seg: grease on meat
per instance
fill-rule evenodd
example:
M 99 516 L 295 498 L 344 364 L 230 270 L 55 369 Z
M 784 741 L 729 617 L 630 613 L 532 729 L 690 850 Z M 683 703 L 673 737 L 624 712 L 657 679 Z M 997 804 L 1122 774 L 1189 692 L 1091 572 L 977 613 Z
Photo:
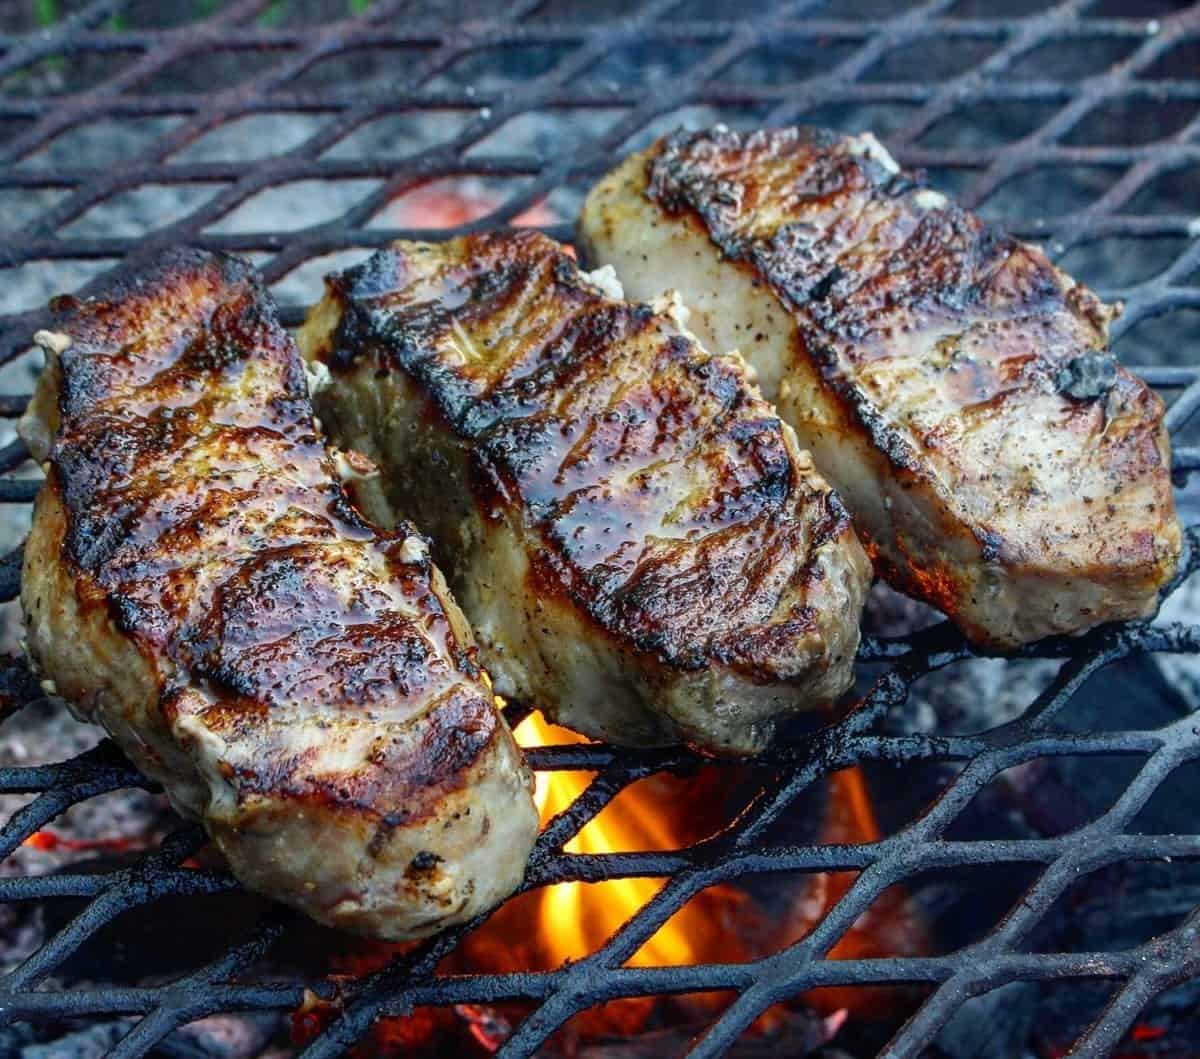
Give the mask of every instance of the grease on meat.
M 144 773 L 161 783 L 179 812 L 201 821 L 242 882 L 332 925 L 393 940 L 423 936 L 489 908 L 519 885 L 537 827 L 530 777 L 474 657 L 471 633 L 420 537 L 408 524 L 381 534 L 349 505 L 314 420 L 302 362 L 251 269 L 227 258 L 188 250 L 165 253 L 139 275 L 125 274 L 97 299 L 57 301 L 55 330 L 38 336 L 49 361 L 21 432 L 47 471 L 26 549 L 22 594 L 31 659 L 82 716 L 100 722 Z
M 1176 568 L 1182 540 L 1171 491 L 1169 446 L 1160 398 L 1106 353 L 1108 326 L 1116 311 L 1052 265 L 1039 249 L 1000 232 L 899 168 L 876 139 L 804 128 L 738 133 L 719 126 L 709 131 L 674 134 L 625 162 L 593 189 L 583 209 L 579 233 L 593 261 L 614 266 L 631 295 L 647 299 L 666 286 L 678 290 L 693 311 L 691 326 L 706 345 L 739 349 L 821 470 L 845 498 L 879 571 L 899 588 L 942 609 L 975 641 L 1003 647 L 1153 613 L 1160 589 Z
M 677 306 L 628 303 L 605 277 L 587 278 L 560 246 L 537 234 L 469 236 L 441 246 L 400 242 L 359 268 L 328 279 L 326 296 L 300 334 L 305 357 L 327 366 L 331 379 L 317 406 L 336 440 L 367 453 L 386 472 L 362 500 L 378 511 L 409 513 L 429 529 L 450 582 L 477 632 L 483 660 L 502 694 L 514 697 L 587 734 L 627 745 L 687 741 L 711 753 L 750 753 L 764 746 L 780 713 L 826 705 L 849 685 L 869 567 L 842 505 L 750 380 L 739 356 L 709 356 L 684 329 Z

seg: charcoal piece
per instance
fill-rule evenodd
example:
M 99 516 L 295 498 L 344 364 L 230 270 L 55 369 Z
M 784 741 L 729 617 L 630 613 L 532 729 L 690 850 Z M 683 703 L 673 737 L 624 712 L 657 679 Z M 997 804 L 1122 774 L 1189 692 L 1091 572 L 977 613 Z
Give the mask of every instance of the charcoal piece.
M 1020 1054 L 1031 1028 L 1038 989 L 1036 983 L 1014 982 L 966 1002 L 937 1036 L 933 1054 L 960 1059 L 1011 1059 Z
M 18 1059 L 100 1059 L 129 1032 L 132 1021 L 125 1019 L 115 1021 L 101 1022 L 70 1030 L 61 1036 L 41 1042 L 27 1044 L 17 1053 Z

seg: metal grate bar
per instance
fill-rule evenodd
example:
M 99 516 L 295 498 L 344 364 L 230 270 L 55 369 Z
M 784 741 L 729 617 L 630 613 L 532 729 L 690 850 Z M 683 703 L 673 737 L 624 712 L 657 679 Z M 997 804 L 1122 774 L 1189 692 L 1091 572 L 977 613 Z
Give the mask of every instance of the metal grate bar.
M 0 127 L 18 126 L 0 146 L 0 195 L 27 196 L 41 208 L 0 237 L 0 271 L 122 259 L 173 241 L 257 255 L 269 283 L 280 283 L 322 255 L 509 224 L 540 202 L 568 204 L 540 228 L 570 240 L 571 195 L 679 112 L 754 124 L 839 116 L 879 130 L 902 163 L 961 181 L 960 198 L 985 210 L 1038 171 L 1095 174 L 1094 186 L 1013 218 L 1012 228 L 1061 257 L 1126 239 L 1175 247 L 1148 275 L 1116 277 L 1101 293 L 1127 302 L 1114 334 L 1119 343 L 1200 308 L 1200 228 L 1195 200 L 1170 190 L 1146 205 L 1155 186 L 1200 174 L 1200 74 L 1169 62 L 1200 39 L 1200 4 L 1151 18 L 1093 15 L 1097 0 L 1064 0 L 1026 17 L 962 13 L 955 0 L 934 0 L 860 18 L 836 1 L 804 0 L 731 16 L 716 5 L 669 0 L 633 3 L 625 16 L 543 17 L 539 0 L 525 0 L 451 21 L 387 0 L 352 18 L 340 3 L 329 20 L 308 25 L 259 25 L 272 0 L 238 0 L 199 20 L 169 28 L 107 24 L 133 7 L 129 0 L 96 0 L 42 33 L 0 35 Z M 295 1010 L 310 988 L 342 1011 L 304 1053 L 305 1059 L 339 1056 L 364 1037 L 375 1019 L 421 1006 L 523 1000 L 533 1007 L 498 1054 L 531 1056 L 581 1010 L 617 998 L 728 990 L 737 996 L 692 1048 L 694 1056 L 722 1055 L 769 1006 L 825 985 L 913 984 L 933 988 L 889 1045 L 888 1055 L 918 1055 L 972 998 L 1015 981 L 1111 980 L 1118 985 L 1106 1009 L 1075 1043 L 1074 1055 L 1109 1055 L 1158 994 L 1200 974 L 1200 911 L 1135 949 L 1074 953 L 1023 951 L 1082 872 L 1140 861 L 1200 862 L 1200 834 L 1138 834 L 1130 826 L 1164 782 L 1200 756 L 1200 727 L 1192 713 L 1153 729 L 1069 731 L 1062 726 L 1083 685 L 1110 665 L 1146 654 L 1173 656 L 1200 653 L 1200 627 L 1138 624 L 1035 644 L 1012 657 L 1060 661 L 1059 672 L 1014 722 L 974 735 L 884 731 L 920 682 L 944 667 L 982 656 L 945 622 L 904 638 L 865 637 L 859 656 L 876 681 L 846 717 L 797 744 L 773 747 L 761 760 L 762 781 L 742 814 L 719 833 L 686 849 L 602 854 L 567 853 L 563 847 L 631 784 L 660 772 L 685 773 L 698 763 L 688 751 L 627 751 L 594 744 L 530 750 L 536 770 L 595 772 L 584 792 L 542 831 L 523 889 L 571 881 L 665 877 L 664 887 L 594 954 L 551 971 L 439 976 L 436 966 L 486 918 L 440 935 L 354 983 L 242 981 L 252 966 L 273 952 L 291 920 L 284 911 L 214 961 L 162 986 L 43 988 L 97 930 L 160 896 L 234 893 L 233 879 L 183 864 L 204 836 L 186 826 L 136 863 L 110 872 L 0 878 L 0 900 L 19 903 L 85 901 L 82 910 L 0 983 L 0 1022 L 100 1015 L 141 1017 L 111 1055 L 137 1059 L 186 1023 L 220 1011 Z M 644 968 L 623 965 L 677 911 L 706 888 L 762 874 L 858 872 L 840 900 L 802 941 L 746 963 Z M 1025 864 L 1038 872 L 1010 913 L 975 944 L 939 956 L 829 959 L 831 948 L 885 890 L 924 871 Z M 949 830 L 982 791 L 1013 766 L 1063 756 L 1137 761 L 1137 772 L 1106 812 L 1066 835 L 965 840 Z M 854 845 L 780 843 L 770 836 L 806 792 L 840 769 L 874 763 L 961 765 L 938 799 L 911 823 L 876 841 Z M 106 743 L 70 762 L 0 770 L 0 792 L 36 796 L 0 829 L 0 858 L 74 804 L 116 789 L 149 785 Z M 221 221 L 265 191 L 300 182 L 378 181 L 339 216 L 290 230 L 214 231 Z M 241 118 L 290 113 L 324 118 L 290 146 L 253 162 L 178 159 L 182 150 Z M 100 234 L 80 224 L 92 210 L 151 185 L 217 191 L 177 220 L 134 234 Z M 461 225 L 388 224 L 390 204 L 439 180 L 477 180 L 506 189 L 483 215 Z M 1200 468 L 1200 368 L 1148 362 L 1138 371 L 1168 396 L 1177 480 Z M 329 153 L 374 123 L 436 111 L 462 119 L 451 133 L 398 159 L 375 147 L 344 157 Z M 62 156 L 61 139 L 95 123 L 167 118 L 178 123 L 137 143 L 113 165 Z M 503 138 L 515 118 L 596 118 L 611 112 L 604 129 L 568 151 Z M 168 71 L 227 52 L 257 64 L 239 83 L 155 88 Z M 110 62 L 93 82 L 83 75 L 48 97 L 5 90 L 45 62 Z M 1150 136 L 1082 136 L 1096 115 L 1147 106 L 1175 122 Z M 22 444 L 0 447 L 0 503 L 29 503 L 37 492 Z M 403 57 L 392 78 L 321 83 L 321 64 L 359 54 L 385 62 L 390 51 Z M 987 141 L 938 133 L 985 107 L 1037 117 Z M 0 364 L 25 350 L 46 311 L 20 308 L 0 315 Z M 0 669 L 0 709 L 43 697 L 35 677 L 17 663 Z M 1099 41 L 1120 56 L 1103 68 L 1074 71 L 1052 56 Z M 988 53 L 963 67 L 928 73 L 942 41 Z M 0 559 L 0 601 L 18 594 L 21 548 Z M 769 48 L 812 61 L 770 78 Z M 1200 565 L 1200 528 L 1189 529 L 1187 563 L 1172 592 Z M 29 395 L 0 393 L 0 419 L 21 415 Z M 477 83 L 454 73 L 462 62 L 482 63 L 492 74 Z M 291 299 L 281 309 L 286 323 L 298 324 L 304 307 Z M 652 83 L 637 81 L 657 61 L 669 71 Z M 923 55 L 916 74 L 901 61 L 908 48 Z M 503 150 L 476 150 L 495 136 Z M 534 53 L 548 62 L 522 69 Z

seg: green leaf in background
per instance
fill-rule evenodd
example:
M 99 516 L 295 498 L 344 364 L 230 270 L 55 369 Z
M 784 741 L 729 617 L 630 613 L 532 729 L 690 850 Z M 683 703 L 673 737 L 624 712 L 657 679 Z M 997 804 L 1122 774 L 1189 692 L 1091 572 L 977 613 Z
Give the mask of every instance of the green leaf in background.
M 49 26 L 58 21 L 60 16 L 58 0 L 34 0 L 35 18 L 40 26 Z M 284 19 L 289 0 L 275 0 L 258 17 L 259 24 L 267 27 L 278 26 Z M 347 0 L 349 11 L 355 15 L 367 14 L 372 5 L 372 0 Z M 196 0 L 196 8 L 199 15 L 206 16 L 213 14 L 219 5 L 219 0 Z M 111 16 L 108 22 L 108 28 L 115 31 L 128 28 L 128 21 L 120 12 Z
M 58 5 L 58 0 L 35 0 L 34 11 L 38 24 L 44 27 L 49 26 L 57 22 L 60 16 Z M 60 72 L 66 68 L 66 61 L 64 55 L 49 55 L 44 61 L 45 69 Z
M 280 25 L 285 18 L 288 0 L 274 0 L 258 17 L 257 21 L 261 26 L 269 28 Z

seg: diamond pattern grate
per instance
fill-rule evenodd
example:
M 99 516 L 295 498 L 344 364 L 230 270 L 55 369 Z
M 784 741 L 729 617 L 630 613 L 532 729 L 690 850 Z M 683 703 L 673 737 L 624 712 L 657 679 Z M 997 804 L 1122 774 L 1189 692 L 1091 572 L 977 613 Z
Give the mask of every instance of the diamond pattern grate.
M 1200 7 L 1070 1 L 1000 16 L 983 0 L 937 0 L 908 7 L 869 0 L 746 2 L 733 18 L 721 4 L 672 0 L 565 6 L 521 0 L 499 14 L 487 6 L 376 2 L 362 15 L 333 0 L 234 0 L 226 5 L 99 0 L 75 5 L 51 28 L 26 34 L 0 32 L 0 204 L 15 203 L 0 232 L 0 271 L 9 287 L 32 269 L 53 275 L 97 275 L 117 260 L 178 241 L 255 256 L 294 325 L 328 256 L 373 248 L 399 237 L 441 238 L 475 228 L 530 222 L 565 240 L 584 189 L 623 153 L 685 119 L 764 125 L 802 120 L 877 131 L 904 164 L 930 168 L 935 182 L 1039 242 L 1107 296 L 1127 302 L 1115 332 L 1119 351 L 1169 398 L 1179 486 L 1200 463 L 1189 425 L 1200 403 L 1200 369 L 1188 361 L 1200 292 Z M 930 987 L 928 998 L 888 1045 L 889 1055 L 918 1054 L 970 999 L 1017 980 L 1099 979 L 1117 983 L 1109 1003 L 1070 1054 L 1109 1055 L 1153 997 L 1200 974 L 1200 907 L 1170 931 L 1122 952 L 1030 952 L 1033 933 L 1080 874 L 1135 860 L 1200 861 L 1200 834 L 1136 834 L 1131 822 L 1178 767 L 1200 758 L 1200 725 L 1193 713 L 1153 730 L 1072 731 L 1061 723 L 1082 684 L 1103 668 L 1139 654 L 1186 655 L 1200 650 L 1200 627 L 1137 625 L 1034 645 L 1023 656 L 1060 661 L 1059 673 L 1016 721 L 972 737 L 884 730 L 919 679 L 974 655 L 944 623 L 903 639 L 867 638 L 861 660 L 881 675 L 842 721 L 769 756 L 771 778 L 727 829 L 684 851 L 586 855 L 562 847 L 627 785 L 660 771 L 685 771 L 696 762 L 687 752 L 617 752 L 602 746 L 540 748 L 529 755 L 538 770 L 594 770 L 592 785 L 543 832 L 525 886 L 624 877 L 666 877 L 667 885 L 594 955 L 549 972 L 442 977 L 434 969 L 469 930 L 447 932 L 343 990 L 343 1012 L 303 1053 L 309 1059 L 340 1055 L 378 1018 L 414 1007 L 527 999 L 537 1004 L 499 1053 L 527 1057 L 577 1012 L 614 998 L 729 989 L 737 997 L 693 1045 L 694 1056 L 721 1055 L 768 1006 L 818 986 L 913 983 Z M 106 873 L 0 878 L 0 901 L 86 900 L 85 908 L 0 983 L 0 1024 L 52 1016 L 140 1016 L 111 1056 L 144 1056 L 180 1025 L 222 1010 L 295 1009 L 308 987 L 326 996 L 326 981 L 248 984 L 239 977 L 287 932 L 286 913 L 216 961 L 164 986 L 43 989 L 44 982 L 106 923 L 163 895 L 230 892 L 231 879 L 183 865 L 203 839 L 187 826 L 135 865 Z M 803 940 L 752 963 L 660 968 L 623 964 L 676 910 L 705 888 L 754 873 L 857 871 L 847 893 Z M 1032 864 L 1037 873 L 1019 902 L 981 941 L 941 956 L 826 960 L 831 947 L 885 889 L 932 868 Z M 1136 759 L 1134 777 L 1110 809 L 1071 833 L 1030 839 L 950 839 L 947 830 L 998 773 L 1031 760 L 1066 755 Z M 775 845 L 769 831 L 824 776 L 862 762 L 961 763 L 959 775 L 916 820 L 878 841 L 855 846 Z M 0 830 L 0 859 L 74 803 L 144 782 L 107 744 L 64 764 L 0 769 L 0 792 L 37 795 Z M 44 313 L 21 304 L 0 317 L 0 362 L 21 356 Z M 0 502 L 29 502 L 38 481 L 13 475 L 27 455 L 17 441 L 0 450 Z M 258 120 L 265 139 L 250 161 L 244 137 L 231 157 L 204 147 L 235 123 Z M 16 663 L 3 672 L 3 701 L 18 706 L 41 693 Z M 267 194 L 297 194 L 284 222 L 258 229 Z M 111 158 L 76 148 L 92 129 L 116 129 Z M 0 562 L 0 598 L 17 594 L 19 552 Z M 431 190 L 444 186 L 476 203 L 467 214 L 445 209 Z M 18 416 L 26 398 L 3 394 L 0 416 Z M 1196 529 L 1189 529 L 1188 574 L 1200 563 Z

